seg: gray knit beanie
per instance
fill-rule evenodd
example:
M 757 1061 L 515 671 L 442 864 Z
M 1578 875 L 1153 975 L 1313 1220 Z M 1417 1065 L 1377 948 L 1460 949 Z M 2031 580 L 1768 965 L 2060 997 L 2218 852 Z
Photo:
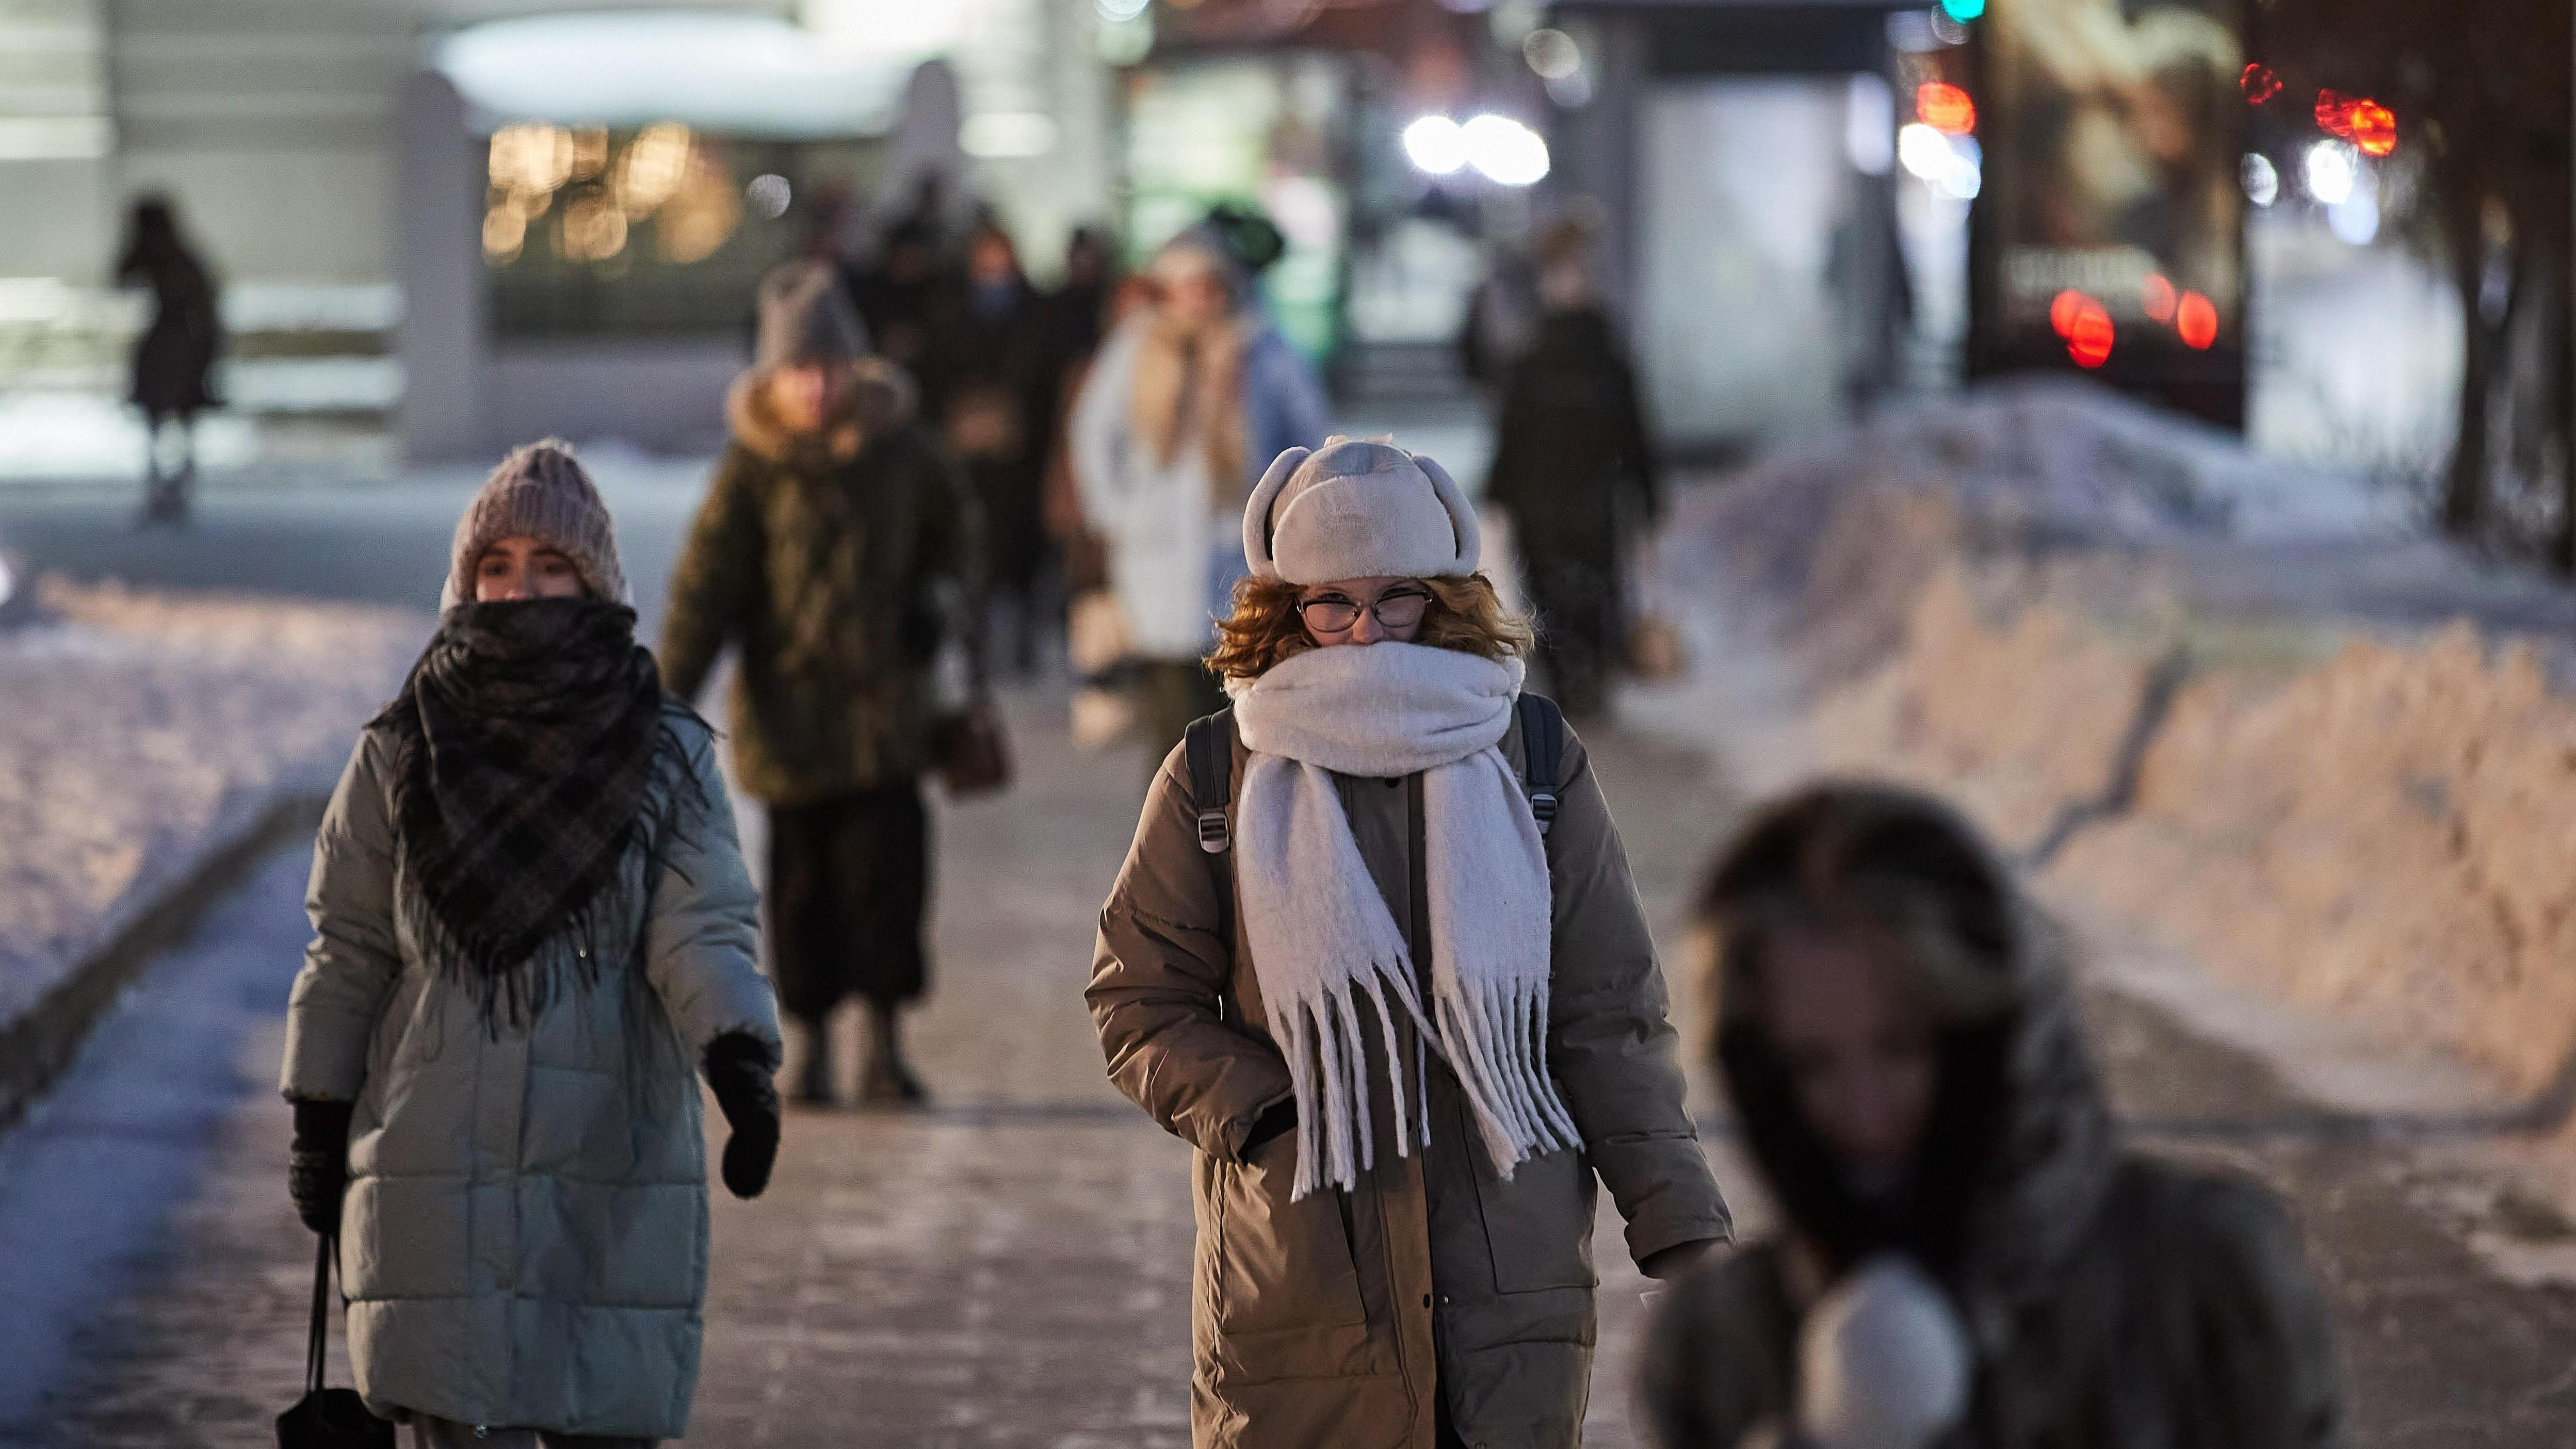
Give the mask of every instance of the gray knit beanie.
M 521 535 L 538 539 L 568 557 L 592 597 L 631 604 L 631 596 L 617 553 L 611 516 L 595 486 L 565 441 L 549 439 L 513 450 L 494 471 L 465 512 L 455 534 L 449 575 L 441 594 L 441 612 L 473 598 L 475 568 L 483 552 L 498 540 Z
M 790 261 L 770 270 L 758 288 L 755 366 L 763 370 L 801 362 L 853 361 L 869 354 L 867 332 L 835 267 L 825 261 L 810 258 Z
M 1480 535 L 1474 509 L 1438 462 L 1383 441 L 1335 438 L 1316 451 L 1291 447 L 1274 461 L 1248 502 L 1242 531 L 1246 560 L 1253 575 L 1305 586 L 1352 578 L 1465 576 L 1477 572 L 1481 559 Z

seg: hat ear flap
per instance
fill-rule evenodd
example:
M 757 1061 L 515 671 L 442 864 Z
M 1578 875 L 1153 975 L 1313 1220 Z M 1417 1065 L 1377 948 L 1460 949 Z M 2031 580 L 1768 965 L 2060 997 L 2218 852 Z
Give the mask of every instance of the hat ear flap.
M 1242 529 L 1244 556 L 1251 573 L 1257 578 L 1276 579 L 1278 572 L 1271 546 L 1271 514 L 1279 494 L 1295 471 L 1312 453 L 1306 447 L 1290 447 L 1274 460 L 1250 495 L 1244 515 Z
M 1436 496 L 1450 517 L 1457 544 L 1453 573 L 1463 576 L 1475 573 L 1481 564 L 1481 539 L 1479 522 L 1475 509 L 1445 469 L 1430 456 L 1415 454 L 1413 459 L 1431 481 Z

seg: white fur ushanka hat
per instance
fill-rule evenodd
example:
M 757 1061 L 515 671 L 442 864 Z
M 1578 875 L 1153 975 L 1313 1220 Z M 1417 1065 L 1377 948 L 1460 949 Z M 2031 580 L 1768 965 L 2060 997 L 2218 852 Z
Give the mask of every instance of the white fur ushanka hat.
M 1353 578 L 1464 576 L 1480 567 L 1481 549 L 1476 513 L 1439 463 L 1382 441 L 1335 437 L 1318 450 L 1289 448 L 1272 463 L 1248 501 L 1243 527 L 1244 554 L 1253 575 L 1303 586 Z

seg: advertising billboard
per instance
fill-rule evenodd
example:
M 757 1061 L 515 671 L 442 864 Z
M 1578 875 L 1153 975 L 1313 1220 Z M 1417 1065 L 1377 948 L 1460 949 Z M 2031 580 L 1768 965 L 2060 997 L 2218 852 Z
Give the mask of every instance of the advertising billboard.
M 2245 17 L 2243 0 L 1993 0 L 1977 30 L 1975 87 L 1982 101 L 1983 188 L 1972 214 L 1970 375 L 2043 369 L 2079 370 L 2228 426 L 2242 426 L 2245 295 L 2243 217 Z

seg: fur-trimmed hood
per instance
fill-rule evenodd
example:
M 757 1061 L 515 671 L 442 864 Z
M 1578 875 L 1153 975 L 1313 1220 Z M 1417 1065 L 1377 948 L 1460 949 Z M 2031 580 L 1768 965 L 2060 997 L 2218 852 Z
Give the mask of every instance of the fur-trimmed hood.
M 917 390 L 913 381 L 897 364 L 871 356 L 846 363 L 853 382 L 841 409 L 822 431 L 822 445 L 837 461 L 852 458 L 870 441 L 911 422 L 917 414 Z M 729 391 L 726 403 L 727 422 L 734 440 L 753 454 L 774 463 L 786 463 L 816 444 L 780 420 L 770 402 L 769 386 L 776 369 L 752 369 L 737 379 Z

